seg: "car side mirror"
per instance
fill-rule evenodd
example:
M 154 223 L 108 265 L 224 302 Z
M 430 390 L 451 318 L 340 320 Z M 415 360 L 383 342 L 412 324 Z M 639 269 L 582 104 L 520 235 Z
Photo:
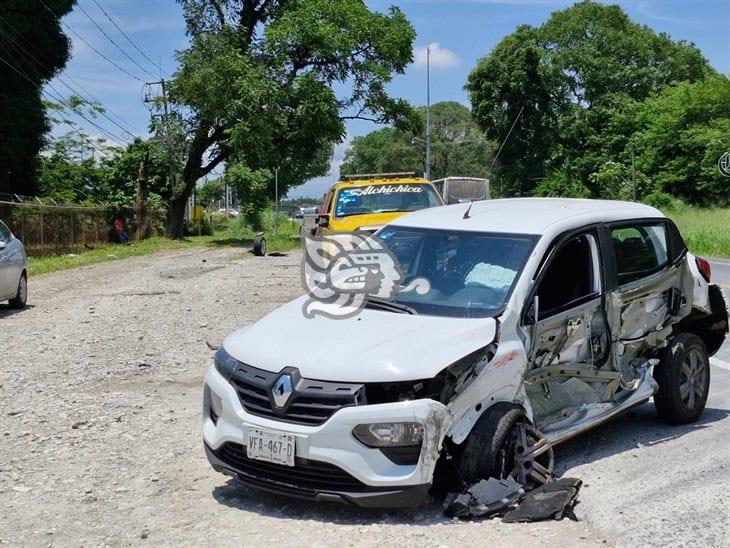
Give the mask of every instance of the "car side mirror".
M 317 224 L 321 227 L 328 227 L 330 219 L 328 214 L 323 214 L 319 216 Z
M 5 249 L 7 246 L 7 242 L 3 241 L 0 240 L 0 251 Z

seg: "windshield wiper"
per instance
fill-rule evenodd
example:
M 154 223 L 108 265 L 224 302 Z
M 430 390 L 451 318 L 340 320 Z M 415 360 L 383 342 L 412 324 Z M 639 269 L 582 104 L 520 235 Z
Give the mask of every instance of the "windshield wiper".
M 416 315 L 417 311 L 413 308 L 407 305 L 395 302 L 389 301 L 374 297 L 367 297 L 366 306 L 370 308 L 374 308 L 393 312 L 410 314 L 411 315 Z

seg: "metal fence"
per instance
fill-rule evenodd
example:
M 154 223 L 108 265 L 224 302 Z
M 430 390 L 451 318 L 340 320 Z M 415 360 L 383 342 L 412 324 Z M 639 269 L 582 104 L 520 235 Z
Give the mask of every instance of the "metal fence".
M 0 201 L 0 218 L 23 243 L 29 256 L 39 256 L 72 252 L 79 249 L 109 242 L 112 236 L 113 226 L 112 220 L 118 216 L 125 219 L 130 237 L 133 232 L 133 211 L 112 209 L 102 206 L 54 205 L 36 203 Z M 153 212 L 153 225 L 159 223 L 162 212 Z

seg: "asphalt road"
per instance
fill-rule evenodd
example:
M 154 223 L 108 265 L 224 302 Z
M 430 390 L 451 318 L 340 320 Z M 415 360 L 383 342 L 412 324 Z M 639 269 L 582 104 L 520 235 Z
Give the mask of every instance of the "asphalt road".
M 705 412 L 697 423 L 680 427 L 663 424 L 658 420 L 652 402 L 648 403 L 620 418 L 570 441 L 555 450 L 560 472 L 566 476 L 574 476 L 584 480 L 579 511 L 594 532 L 604 536 L 618 546 L 730 546 L 730 499 L 727 494 L 730 488 L 730 339 L 711 360 L 711 389 Z M 722 286 L 727 300 L 730 295 L 730 260 L 712 259 L 712 281 Z

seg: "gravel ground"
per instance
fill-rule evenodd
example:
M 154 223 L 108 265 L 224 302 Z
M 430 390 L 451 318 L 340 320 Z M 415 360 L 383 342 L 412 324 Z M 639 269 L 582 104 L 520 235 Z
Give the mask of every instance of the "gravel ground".
M 156 545 L 273 546 L 524 546 L 613 544 L 589 531 L 585 523 L 568 521 L 506 526 L 499 521 L 453 522 L 444 518 L 438 505 L 401 512 L 366 511 L 339 505 L 306 503 L 251 490 L 211 470 L 203 453 L 200 430 L 201 382 L 212 353 L 203 342 L 218 343 L 231 329 L 254 320 L 299 294 L 299 254 L 258 259 L 231 248 L 174 252 L 97 265 L 32 279 L 30 306 L 19 313 L 0 306 L 0 448 L 0 540 L 2 544 L 40 546 Z

